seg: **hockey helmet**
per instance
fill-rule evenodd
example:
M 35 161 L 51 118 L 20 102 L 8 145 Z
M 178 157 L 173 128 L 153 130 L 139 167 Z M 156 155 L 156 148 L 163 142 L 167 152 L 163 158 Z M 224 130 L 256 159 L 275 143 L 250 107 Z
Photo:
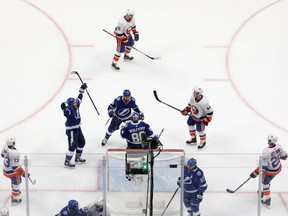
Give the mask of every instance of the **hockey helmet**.
M 96 211 L 100 212 L 103 211 L 103 198 L 104 197 L 100 196 L 96 199 L 95 203 L 96 207 Z
M 195 167 L 197 164 L 197 160 L 193 158 L 189 159 L 187 162 L 187 166 L 190 166 Z
M 12 137 L 8 137 L 6 140 L 6 145 L 9 146 L 14 146 L 16 141 L 15 137 L 11 136 Z
M 133 114 L 132 112 L 131 119 L 133 122 L 133 123 L 137 123 L 139 121 L 140 117 L 139 113 L 135 112 Z
M 128 9 L 126 11 L 126 15 L 130 16 L 134 16 L 134 10 Z
M 1 216 L 9 216 L 9 209 L 5 207 L 4 206 L 1 210 Z
M 66 102 L 68 105 L 69 107 L 75 100 L 76 99 L 71 97 L 69 98 L 68 98 Z
M 131 96 L 131 94 L 130 90 L 126 89 L 123 91 L 123 96 L 127 97 L 130 96 Z
M 268 138 L 266 139 L 271 141 L 271 143 L 276 144 L 277 140 L 278 142 L 278 137 L 276 135 L 270 134 L 266 137 Z
M 68 207 L 70 212 L 72 213 L 77 212 L 79 207 L 78 202 L 79 201 L 74 200 L 70 200 L 68 203 Z
M 198 93 L 202 95 L 203 92 L 203 88 L 199 87 L 195 87 L 194 89 L 194 93 Z

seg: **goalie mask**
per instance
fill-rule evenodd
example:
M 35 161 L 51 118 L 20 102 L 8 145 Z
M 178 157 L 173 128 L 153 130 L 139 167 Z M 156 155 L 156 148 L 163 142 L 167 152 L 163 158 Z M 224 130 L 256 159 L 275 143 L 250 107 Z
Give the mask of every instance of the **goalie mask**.
M 98 212 L 102 212 L 103 210 L 103 198 L 104 197 L 100 196 L 96 199 L 95 203 L 96 207 L 96 211 Z
M 134 123 L 138 123 L 140 119 L 140 117 L 139 113 L 135 112 L 134 112 L 131 117 L 131 121 Z

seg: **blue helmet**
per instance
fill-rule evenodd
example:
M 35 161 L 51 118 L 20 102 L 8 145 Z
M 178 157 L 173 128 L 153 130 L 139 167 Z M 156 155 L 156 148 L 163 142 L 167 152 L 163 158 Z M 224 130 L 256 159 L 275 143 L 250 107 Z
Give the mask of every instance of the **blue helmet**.
M 135 112 L 133 114 L 132 112 L 131 119 L 134 123 L 137 123 L 139 121 L 140 117 L 139 113 Z
M 69 107 L 75 100 L 76 99 L 71 97 L 69 98 L 68 98 L 66 102 L 68 105 Z
M 131 96 L 131 92 L 127 89 L 126 88 L 123 92 L 123 96 Z
M 68 203 L 68 207 L 70 212 L 73 213 L 78 211 L 78 201 L 74 200 L 70 200 Z
M 197 160 L 193 158 L 189 159 L 187 162 L 187 166 L 192 166 L 193 167 L 197 165 Z

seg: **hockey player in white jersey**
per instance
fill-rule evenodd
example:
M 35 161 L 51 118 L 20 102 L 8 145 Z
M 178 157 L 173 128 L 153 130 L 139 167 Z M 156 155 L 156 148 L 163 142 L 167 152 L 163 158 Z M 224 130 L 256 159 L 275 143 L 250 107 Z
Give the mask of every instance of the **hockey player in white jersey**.
M 21 166 L 20 163 L 20 155 L 18 151 L 15 147 L 16 142 L 15 137 L 10 137 L 6 139 L 6 143 L 3 148 L 1 152 L 1 156 L 4 157 L 3 170 L 3 172 L 4 176 L 11 179 L 11 185 L 12 189 L 11 196 L 11 205 L 13 205 L 21 203 L 20 195 L 21 193 L 20 189 L 20 185 L 22 181 L 21 177 L 25 177 L 25 172 Z
M 116 28 L 115 29 L 114 33 L 116 36 L 117 41 L 117 45 L 113 60 L 111 65 L 113 69 L 118 70 L 116 71 L 120 70 L 119 66 L 117 64 L 120 58 L 122 53 L 124 53 L 124 60 L 130 61 L 133 60 L 133 57 L 129 55 L 134 44 L 134 41 L 138 41 L 139 39 L 139 32 L 137 31 L 134 16 L 134 11 L 129 9 L 126 11 L 126 15 L 118 19 L 118 23 Z M 133 39 L 131 32 L 132 34 L 133 32 L 134 38 Z
M 189 115 L 187 122 L 190 135 L 190 139 L 185 143 L 190 144 L 197 144 L 196 131 L 197 131 L 200 138 L 200 144 L 198 145 L 198 149 L 202 149 L 206 144 L 206 135 L 205 128 L 209 123 L 212 119 L 213 114 L 213 110 L 209 103 L 208 99 L 203 95 L 203 89 L 199 87 L 195 87 L 194 90 L 193 94 L 190 98 L 190 100 L 188 104 L 182 111 L 182 115 Z
M 264 206 L 269 207 L 271 203 L 270 190 L 270 185 L 272 180 L 275 176 L 281 172 L 282 167 L 280 159 L 281 160 L 286 160 L 287 158 L 287 154 L 283 149 L 281 145 L 277 144 L 278 138 L 276 135 L 271 134 L 267 136 L 268 143 L 268 147 L 265 148 L 262 153 L 262 182 L 261 201 Z M 259 167 L 257 167 L 250 175 L 251 178 L 256 178 L 259 174 Z

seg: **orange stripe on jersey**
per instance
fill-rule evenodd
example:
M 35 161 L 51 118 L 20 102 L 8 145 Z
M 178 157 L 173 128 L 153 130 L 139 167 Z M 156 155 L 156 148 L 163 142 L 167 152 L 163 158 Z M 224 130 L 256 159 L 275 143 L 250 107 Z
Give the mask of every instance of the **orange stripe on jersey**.
M 280 163 L 280 166 L 278 170 L 272 170 L 274 171 L 270 170 L 269 171 L 267 170 L 263 170 L 263 174 L 266 175 L 271 176 L 275 176 L 279 173 L 280 173 L 282 169 L 282 165 Z

